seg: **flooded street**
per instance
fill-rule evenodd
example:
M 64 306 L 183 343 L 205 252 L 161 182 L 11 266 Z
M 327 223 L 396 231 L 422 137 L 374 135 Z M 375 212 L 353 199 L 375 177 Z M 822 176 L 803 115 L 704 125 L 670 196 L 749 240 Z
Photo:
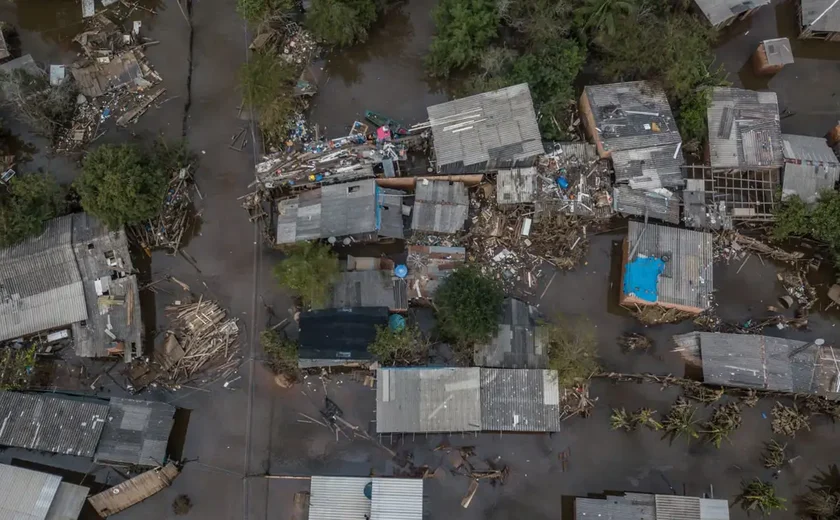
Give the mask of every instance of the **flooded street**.
M 185 519 L 291 519 L 293 492 L 306 489 L 306 481 L 263 480 L 265 474 L 395 475 L 402 470 L 381 446 L 360 438 L 337 440 L 327 428 L 299 422 L 299 413 L 318 414 L 326 393 L 344 410 L 346 419 L 374 433 L 375 391 L 344 375 L 323 384 L 315 376 L 290 389 L 281 389 L 261 363 L 262 356 L 256 336 L 272 323 L 271 313 L 287 318 L 293 302 L 277 285 L 271 271 L 281 253 L 263 248 L 259 228 L 251 223 L 236 198 L 248 192 L 259 151 L 250 144 L 242 152 L 229 148 L 230 136 L 244 128 L 252 136 L 252 125 L 240 119 L 237 71 L 246 58 L 251 36 L 229 0 L 193 0 L 184 14 L 173 1 L 144 0 L 129 18 L 143 21 L 143 35 L 159 42 L 145 51 L 167 90 L 159 104 L 127 129 L 110 128 L 100 142 L 148 142 L 159 137 L 172 141 L 184 138 L 199 159 L 196 180 L 203 196 L 195 201 L 202 223 L 180 257 L 155 252 L 144 276 L 151 280 L 172 275 L 230 310 L 244 332 L 242 378 L 225 386 L 222 380 L 172 392 L 154 388 L 140 398 L 160 399 L 190 410 L 183 455 L 188 464 L 170 488 L 114 517 L 118 520 L 172 519 L 172 499 L 187 493 L 195 506 Z M 434 469 L 442 460 L 437 445 L 475 446 L 479 458 L 498 458 L 511 466 L 511 478 L 503 487 L 482 484 L 469 510 L 459 506 L 469 482 L 454 475 L 425 481 L 426 508 L 428 519 L 555 520 L 568 513 L 568 497 L 613 490 L 701 495 L 713 488 L 715 497 L 733 499 L 743 478 L 771 477 L 759 458 L 763 442 L 770 439 L 771 398 L 744 412 L 744 424 L 720 450 L 704 444 L 662 440 L 659 432 L 620 433 L 609 430 L 610 408 L 650 406 L 663 416 L 678 394 L 678 389 L 597 380 L 590 393 L 599 400 L 591 418 L 565 421 L 561 432 L 550 435 L 408 435 L 381 438 L 386 446 Z M 370 109 L 409 124 L 426 120 L 426 107 L 449 99 L 447 87 L 426 78 L 422 61 L 434 31 L 430 13 L 435 0 L 413 0 L 394 5 L 370 32 L 368 43 L 328 54 L 316 66 L 324 70 L 309 115 L 326 136 L 341 136 Z M 792 4 L 779 2 L 729 29 L 717 48 L 718 62 L 725 66 L 732 84 L 777 91 L 781 108 L 791 114 L 782 120 L 783 131 L 821 136 L 836 123 L 840 109 L 840 44 L 796 41 Z M 547 318 L 560 313 L 587 317 L 597 328 L 601 361 L 607 371 L 684 375 L 685 363 L 673 349 L 672 335 L 694 329 L 691 321 L 647 328 L 618 306 L 619 251 L 626 229 L 594 236 L 584 263 L 574 271 L 558 273 L 544 297 L 533 301 Z M 28 0 L 0 5 L 0 17 L 18 28 L 20 49 L 43 64 L 72 62 L 78 51 L 71 41 L 81 25 L 80 4 L 65 0 Z M 721 317 L 736 323 L 763 316 L 785 291 L 775 275 L 781 266 L 751 258 L 742 268 L 740 261 L 716 264 L 714 297 Z M 800 458 L 775 481 L 780 495 L 792 501 L 816 470 L 827 465 L 826 448 L 836 444 L 838 426 L 819 416 L 791 444 L 791 456 Z M 4 126 L 20 139 L 32 158 L 25 168 L 44 168 L 65 184 L 77 176 L 79 157 L 49 157 L 46 143 L 4 114 Z M 796 61 L 768 80 L 754 77 L 745 65 L 761 40 L 790 36 Z M 813 310 L 807 331 L 767 329 L 768 335 L 837 341 L 840 311 L 822 312 L 827 304 L 824 297 Z M 64 466 L 84 474 L 91 464 L 67 456 L 45 456 L 9 448 L 0 457 Z M 164 306 L 184 296 L 178 292 L 154 294 L 143 315 L 152 336 L 165 326 Z M 655 343 L 649 353 L 623 353 L 616 340 L 627 331 L 647 334 Z M 832 281 L 826 269 L 811 274 L 821 298 Z M 104 381 L 101 395 L 123 395 L 116 370 L 113 381 Z M 90 473 L 100 484 L 118 479 L 114 472 L 97 467 Z M 793 504 L 776 518 L 795 518 Z M 738 506 L 730 511 L 733 519 L 747 518 Z M 559 454 L 570 452 L 569 466 L 564 470 Z M 705 419 L 711 409 L 700 407 L 698 415 Z

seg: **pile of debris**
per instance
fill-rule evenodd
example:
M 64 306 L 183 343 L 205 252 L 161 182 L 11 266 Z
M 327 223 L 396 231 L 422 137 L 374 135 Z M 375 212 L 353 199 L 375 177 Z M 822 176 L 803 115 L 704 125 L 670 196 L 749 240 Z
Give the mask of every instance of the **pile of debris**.
M 804 260 L 805 255 L 801 252 L 788 252 L 783 249 L 769 245 L 756 239 L 731 230 L 727 230 L 715 235 L 715 260 L 722 260 L 729 264 L 732 260 L 746 262 L 752 254 L 756 254 L 762 263 L 764 257 L 791 264 L 796 264 Z
M 130 232 L 148 255 L 151 256 L 151 251 L 160 248 L 168 248 L 171 255 L 176 255 L 179 251 L 180 245 L 186 231 L 192 227 L 194 218 L 194 211 L 189 192 L 194 185 L 193 175 L 190 167 L 177 169 L 170 182 L 159 213 L 156 217 L 131 228 Z
M 442 458 L 441 465 L 432 472 L 428 473 L 425 477 L 443 481 L 447 478 L 447 474 L 455 476 L 466 476 L 470 481 L 467 491 L 461 502 L 462 508 L 468 508 L 478 489 L 480 481 L 485 481 L 493 485 L 504 484 L 509 476 L 510 471 L 508 466 L 502 462 L 499 456 L 493 459 L 480 460 L 476 456 L 475 448 L 471 446 L 453 447 L 445 443 L 436 447 L 433 451 L 442 451 L 447 454 Z
M 538 176 L 535 219 L 539 220 L 541 214 L 556 211 L 572 215 L 609 219 L 613 214 L 611 188 L 612 173 L 609 162 L 599 158 L 593 146 L 586 143 L 555 143 L 552 153 L 541 156 L 537 165 Z
M 217 374 L 224 379 L 236 370 L 239 364 L 239 327 L 235 318 L 228 318 L 226 311 L 213 301 L 205 301 L 202 296 L 197 303 L 166 306 L 166 313 L 172 317 L 162 350 L 156 357 L 164 371 L 168 373 L 168 383 L 173 385 L 186 383 L 201 375 L 215 380 Z
M 549 264 L 558 269 L 569 270 L 577 266 L 586 255 L 589 244 L 587 236 L 587 220 L 558 211 L 545 212 L 536 220 L 533 207 L 518 204 L 505 210 L 497 205 L 493 186 L 485 183 L 471 199 L 471 227 L 468 236 L 468 261 L 481 265 L 482 271 L 500 280 L 508 291 L 523 283 L 530 289 L 535 287 L 543 273 L 542 264 Z

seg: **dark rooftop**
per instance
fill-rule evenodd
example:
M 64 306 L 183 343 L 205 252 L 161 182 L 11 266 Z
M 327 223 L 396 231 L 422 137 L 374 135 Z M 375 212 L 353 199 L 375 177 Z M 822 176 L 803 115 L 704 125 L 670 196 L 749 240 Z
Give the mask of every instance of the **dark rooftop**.
M 316 366 L 339 365 L 351 362 L 366 361 L 372 358 L 366 347 L 376 338 L 376 326 L 388 326 L 389 311 L 387 307 L 372 307 L 370 308 L 355 308 L 318 310 L 301 313 L 300 318 L 299 352 L 300 364 L 302 368 Z

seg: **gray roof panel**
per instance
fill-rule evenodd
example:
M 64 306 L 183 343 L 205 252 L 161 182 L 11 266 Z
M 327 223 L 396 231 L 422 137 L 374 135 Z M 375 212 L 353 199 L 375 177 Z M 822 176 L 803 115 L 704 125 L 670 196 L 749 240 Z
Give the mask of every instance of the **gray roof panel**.
M 521 168 L 503 169 L 498 171 L 496 183 L 497 201 L 498 204 L 507 204 L 530 203 L 535 201 L 538 192 L 537 181 L 538 173 L 536 167 L 523 167 Z
M 784 152 L 783 196 L 797 195 L 806 202 L 813 203 L 817 201 L 819 192 L 826 189 L 831 190 L 840 178 L 840 163 L 824 138 L 784 134 L 782 136 Z
M 469 206 L 469 197 L 467 189 L 463 183 L 450 181 L 430 181 L 426 179 L 420 179 L 417 183 L 413 212 L 412 229 L 426 232 L 451 234 L 460 231 L 464 226 L 467 217 Z
M 407 285 L 405 280 L 395 277 L 391 271 L 381 270 L 374 270 L 370 271 L 362 271 L 342 272 L 332 288 L 330 300 L 322 307 L 314 308 L 335 308 L 372 307 L 386 307 L 392 311 L 403 311 L 408 309 Z
M 616 212 L 628 215 L 642 216 L 646 215 L 650 218 L 661 220 L 665 222 L 676 224 L 680 224 L 680 202 L 678 197 L 672 193 L 668 196 L 659 192 L 640 190 L 635 190 L 627 186 L 614 186 L 613 191 L 613 206 Z
M 77 520 L 85 503 L 90 488 L 68 483 L 61 482 L 45 519 L 46 520 Z
M 513 298 L 507 298 L 503 304 L 498 333 L 489 344 L 477 348 L 474 357 L 475 366 L 502 368 L 547 368 L 547 331 L 545 326 L 539 324 L 539 315 L 536 308 L 520 300 Z
M 174 424 L 175 407 L 164 403 L 121 398 L 111 398 L 108 416 L 94 458 L 95 462 L 112 463 L 121 463 L 144 466 L 160 466 L 166 461 L 166 449 L 169 437 Z
M 716 27 L 720 25 L 741 13 L 766 5 L 770 5 L 770 0 L 695 0 L 697 5 L 703 13 L 711 25 Z
M 423 520 L 423 479 L 389 478 L 372 478 L 372 495 L 370 520 Z
M 481 368 L 481 416 L 482 426 L 485 431 L 552 432 L 560 430 L 559 386 L 557 372 L 552 370 L 522 369 L 512 370 Z
M 818 32 L 840 32 L 840 5 L 834 4 L 834 0 L 801 0 L 801 23 L 803 28 L 807 28 L 811 31 Z
M 31 470 L 0 464 L 0 520 L 45 520 L 60 485 L 61 477 Z
M 774 92 L 759 92 L 737 88 L 717 87 L 712 89 L 711 103 L 707 111 L 709 134 L 710 164 L 716 169 L 733 168 L 753 169 L 770 168 L 781 168 L 783 161 L 782 142 L 779 111 L 777 97 Z
M 772 66 L 782 66 L 794 63 L 794 58 L 791 45 L 788 38 L 777 38 L 763 41 L 762 43 L 768 64 Z

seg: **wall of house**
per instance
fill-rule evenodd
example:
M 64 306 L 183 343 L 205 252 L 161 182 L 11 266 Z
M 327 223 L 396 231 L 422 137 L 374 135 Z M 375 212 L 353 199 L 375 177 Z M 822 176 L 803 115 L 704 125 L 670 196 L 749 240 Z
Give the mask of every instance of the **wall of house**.
M 594 117 L 586 92 L 584 91 L 581 96 L 579 104 L 580 115 L 587 135 L 591 141 L 595 144 L 599 157 L 604 158 L 610 158 L 610 152 L 605 150 L 599 136 Z

